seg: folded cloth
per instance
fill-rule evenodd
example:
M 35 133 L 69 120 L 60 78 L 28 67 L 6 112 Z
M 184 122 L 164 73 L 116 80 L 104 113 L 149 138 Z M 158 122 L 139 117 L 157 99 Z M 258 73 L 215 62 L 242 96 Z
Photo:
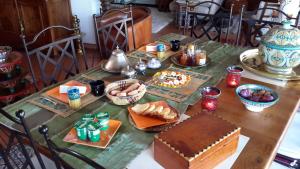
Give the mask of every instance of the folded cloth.
M 267 78 L 262 76 L 259 76 L 251 72 L 248 72 L 250 71 L 244 69 L 244 72 L 243 70 L 242 76 L 247 78 L 259 81 L 266 83 L 267 83 L 283 87 L 286 85 L 287 81 L 283 80 L 279 80 Z
M 59 93 L 67 93 L 68 89 L 68 88 L 73 87 L 77 87 L 79 90 L 80 94 L 85 94 L 87 89 L 87 87 L 85 86 L 74 86 L 60 85 L 59 89 Z

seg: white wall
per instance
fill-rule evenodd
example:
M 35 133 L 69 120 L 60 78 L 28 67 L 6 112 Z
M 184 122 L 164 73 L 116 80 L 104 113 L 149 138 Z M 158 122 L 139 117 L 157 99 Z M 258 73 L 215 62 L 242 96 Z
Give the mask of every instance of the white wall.
M 81 31 L 84 35 L 83 38 L 83 42 L 86 43 L 92 44 L 96 44 L 93 19 L 93 14 L 99 14 L 100 12 L 100 0 L 71 0 L 71 5 L 72 13 L 73 15 L 77 15 L 80 20 L 80 25 Z

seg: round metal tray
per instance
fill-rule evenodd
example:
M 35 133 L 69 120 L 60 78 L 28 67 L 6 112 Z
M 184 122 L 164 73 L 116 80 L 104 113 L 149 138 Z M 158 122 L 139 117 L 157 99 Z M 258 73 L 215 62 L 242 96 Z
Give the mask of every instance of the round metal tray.
M 240 61 L 243 67 L 247 70 L 256 74 L 270 78 L 275 79 L 282 80 L 286 80 L 290 81 L 295 80 L 300 80 L 300 66 L 294 68 L 292 73 L 284 75 L 285 74 L 276 74 L 270 73 L 265 70 L 264 65 L 260 57 L 259 56 L 259 50 L 257 49 L 249 49 L 251 50 L 247 50 L 240 55 Z
M 105 64 L 107 63 L 107 60 L 105 60 L 101 62 L 100 65 L 102 70 L 110 73 L 119 74 L 122 72 L 120 71 L 115 71 L 109 70 L 105 68 Z
M 171 56 L 171 61 L 176 65 L 181 67 L 190 68 L 201 68 L 206 66 L 210 64 L 211 60 L 209 57 L 207 57 L 206 62 L 205 64 L 201 65 L 197 65 L 193 66 L 183 65 L 179 63 L 177 57 L 179 56 L 173 56 L 172 58 Z

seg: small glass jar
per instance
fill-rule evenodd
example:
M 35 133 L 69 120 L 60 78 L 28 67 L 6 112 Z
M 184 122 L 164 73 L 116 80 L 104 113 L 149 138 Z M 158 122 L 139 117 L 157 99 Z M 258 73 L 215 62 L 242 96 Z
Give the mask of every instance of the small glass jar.
M 196 65 L 202 65 L 206 64 L 206 56 L 207 58 L 206 51 L 204 50 L 196 50 L 195 53 L 195 61 Z
M 219 100 L 217 100 L 221 93 L 221 92 L 218 88 L 214 87 L 206 87 L 201 90 L 202 98 L 201 104 L 202 110 L 211 111 L 215 111 L 217 109 L 218 101 Z
M 242 68 L 238 66 L 230 66 L 226 68 L 227 72 L 226 81 L 228 87 L 235 87 L 239 86 L 240 82 L 241 75 L 243 71 L 243 68 Z
M 77 87 L 70 87 L 67 92 L 69 103 L 70 108 L 73 109 L 79 109 L 81 105 L 81 102 L 79 88 Z

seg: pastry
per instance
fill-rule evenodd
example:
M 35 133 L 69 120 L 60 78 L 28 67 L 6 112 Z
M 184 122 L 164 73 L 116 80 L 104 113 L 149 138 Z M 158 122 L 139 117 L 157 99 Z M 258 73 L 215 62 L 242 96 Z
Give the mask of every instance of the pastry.
M 124 90 L 121 92 L 123 92 L 127 93 L 132 91 L 138 88 L 140 85 L 139 83 L 136 83 L 132 84 Z
M 128 95 L 124 92 L 119 92 L 121 93 L 117 93 L 117 95 L 115 95 L 121 97 L 119 96 L 123 97 Z
M 124 96 L 131 96 L 136 95 L 146 89 L 146 86 L 143 84 L 141 84 L 137 82 L 138 83 L 134 83 L 130 85 L 121 87 L 110 91 L 109 94 L 113 96 L 119 96 L 117 97 Z M 122 89 L 124 90 L 121 90 Z
M 109 93 L 114 96 L 115 96 L 122 91 L 117 90 L 113 90 Z
M 162 112 L 164 108 L 163 106 L 159 106 L 153 111 L 152 115 L 161 115 Z
M 140 114 L 142 113 L 150 107 L 150 104 L 148 103 L 144 103 L 146 104 L 137 104 L 131 108 L 135 113 Z
M 151 105 L 147 110 L 142 113 L 144 115 L 155 113 L 154 112 L 156 108 L 156 105 L 155 104 L 151 104 Z
M 135 95 L 139 93 L 139 91 L 138 90 L 134 90 L 130 92 L 129 91 L 128 96 L 130 96 Z

